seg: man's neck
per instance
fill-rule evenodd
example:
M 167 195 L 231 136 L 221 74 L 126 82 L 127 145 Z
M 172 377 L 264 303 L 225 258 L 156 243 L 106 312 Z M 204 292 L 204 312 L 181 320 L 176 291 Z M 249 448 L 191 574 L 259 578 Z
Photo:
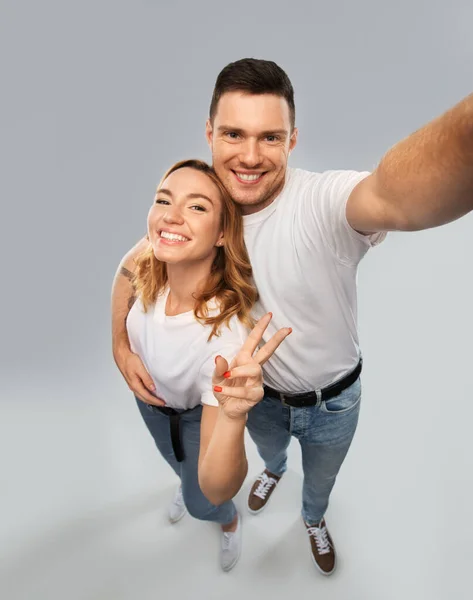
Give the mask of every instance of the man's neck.
M 277 198 L 280 194 L 284 187 L 286 181 L 287 173 L 279 186 L 274 190 L 271 193 L 267 198 L 265 198 L 260 202 L 255 204 L 241 205 L 241 210 L 243 215 L 245 216 L 253 214 L 260 212 L 272 204 Z
M 276 196 L 271 199 L 265 200 L 260 203 L 251 205 L 241 205 L 242 216 L 245 216 L 257 213 L 262 211 L 268 206 L 273 203 L 276 197 Z

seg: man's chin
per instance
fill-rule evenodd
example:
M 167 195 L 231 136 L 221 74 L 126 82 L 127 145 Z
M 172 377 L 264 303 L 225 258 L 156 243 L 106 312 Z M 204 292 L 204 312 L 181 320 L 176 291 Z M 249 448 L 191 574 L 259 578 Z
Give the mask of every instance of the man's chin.
M 227 190 L 234 201 L 239 204 L 256 205 L 260 203 L 264 199 L 266 195 L 266 190 L 255 190 L 243 189 L 239 186 L 232 185 L 230 186 L 226 186 Z
M 234 202 L 240 205 L 245 206 L 254 206 L 259 205 L 262 201 L 264 199 L 259 196 L 255 196 L 236 192 L 230 194 Z

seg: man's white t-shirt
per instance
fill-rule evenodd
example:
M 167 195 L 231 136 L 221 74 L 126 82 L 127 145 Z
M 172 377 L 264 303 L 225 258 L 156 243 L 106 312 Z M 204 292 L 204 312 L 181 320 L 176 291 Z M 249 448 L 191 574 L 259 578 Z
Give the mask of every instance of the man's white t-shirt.
M 135 302 L 128 315 L 126 324 L 132 351 L 140 356 L 156 387 L 155 395 L 164 400 L 167 406 L 176 409 L 190 409 L 202 403 L 214 406 L 219 406 L 213 393 L 212 376 L 215 366 L 215 357 L 220 354 L 230 362 L 238 352 L 248 335 L 247 328 L 235 317 L 231 319 L 229 325 L 221 325 L 219 337 L 213 336 L 211 340 L 207 341 L 212 328 L 196 320 L 192 311 L 173 316 L 166 316 L 165 311 L 166 300 L 169 293 L 168 287 L 158 298 L 155 304 L 145 313 L 140 298 Z M 217 310 L 215 303 L 208 308 L 211 317 Z
M 297 169 L 288 169 L 284 188 L 274 202 L 261 211 L 244 217 L 245 240 L 253 270 L 254 279 L 260 296 L 253 314 L 258 318 L 271 310 L 274 317 L 264 336 L 265 342 L 281 327 L 293 327 L 293 333 L 284 341 L 270 360 L 263 366 L 265 383 L 281 392 L 296 393 L 320 389 L 337 380 L 355 367 L 360 356 L 357 328 L 357 305 L 356 288 L 357 266 L 369 248 L 381 242 L 386 234 L 361 235 L 349 226 L 346 216 L 346 204 L 351 191 L 369 172 L 337 171 L 315 173 Z

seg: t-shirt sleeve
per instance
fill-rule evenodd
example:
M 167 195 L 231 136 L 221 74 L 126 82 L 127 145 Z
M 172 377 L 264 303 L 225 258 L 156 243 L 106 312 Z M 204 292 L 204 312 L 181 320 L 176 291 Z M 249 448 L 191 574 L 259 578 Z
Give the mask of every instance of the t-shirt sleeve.
M 355 186 L 371 173 L 367 172 L 346 171 L 328 171 L 318 175 L 311 186 L 310 205 L 311 216 L 320 229 L 326 243 L 341 262 L 353 265 L 357 264 L 365 254 L 369 248 L 382 242 L 386 236 L 386 232 L 381 232 L 365 235 L 356 231 L 349 225 L 346 215 L 346 208 L 348 199 Z
M 215 357 L 210 356 L 204 361 L 199 374 L 199 388 L 201 396 L 201 403 L 212 406 L 218 406 L 218 402 L 214 395 L 212 385 L 212 377 L 215 364 Z
M 230 329 L 225 324 L 221 328 L 221 335 L 218 337 L 214 336 L 208 344 L 208 352 L 202 364 L 199 374 L 199 387 L 201 395 L 201 403 L 213 406 L 218 406 L 218 402 L 213 393 L 212 378 L 215 366 L 215 360 L 216 356 L 221 355 L 230 363 L 239 351 L 247 336 L 247 332 L 244 326 L 240 323 L 238 319 L 234 318 L 230 321 Z

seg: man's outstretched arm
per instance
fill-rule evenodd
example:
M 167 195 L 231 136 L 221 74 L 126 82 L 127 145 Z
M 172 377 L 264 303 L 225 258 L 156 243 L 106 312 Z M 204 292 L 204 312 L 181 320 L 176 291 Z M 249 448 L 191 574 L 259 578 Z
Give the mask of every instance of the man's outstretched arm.
M 387 231 L 391 230 L 412 231 L 426 229 L 442 225 L 457 219 L 473 210 L 473 93 L 452 108 L 394 146 L 387 152 L 374 172 L 357 185 L 350 196 L 347 206 L 347 220 L 353 228 L 361 232 Z
M 124 256 L 119 265 L 113 281 L 111 302 L 112 310 L 112 340 L 113 356 L 118 367 L 129 387 L 138 398 L 150 404 L 161 405 L 165 403 L 153 395 L 155 388 L 152 380 L 139 357 L 131 351 L 126 326 L 126 318 L 135 300 L 133 287 L 131 282 L 136 264 L 135 259 L 148 245 L 148 240 L 144 237 Z

